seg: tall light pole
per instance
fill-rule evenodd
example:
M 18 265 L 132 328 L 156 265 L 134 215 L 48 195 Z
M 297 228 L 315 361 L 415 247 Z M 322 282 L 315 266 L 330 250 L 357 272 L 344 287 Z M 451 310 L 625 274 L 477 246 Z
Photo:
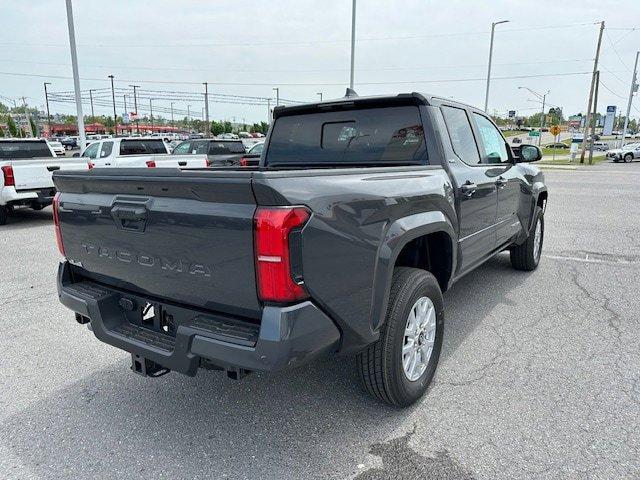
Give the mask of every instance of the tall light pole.
M 136 89 L 140 87 L 136 85 L 128 85 L 133 88 L 134 98 L 134 106 L 136 118 L 136 130 L 139 135 L 139 122 L 137 106 L 137 96 Z
M 204 81 L 205 91 L 205 105 L 206 127 L 206 132 L 205 136 L 210 138 L 210 128 L 209 115 L 208 94 L 208 83 Z
M 47 85 L 51 85 L 52 84 L 48 82 L 44 82 L 44 86 L 45 98 L 47 113 L 48 133 L 48 134 L 50 138 L 52 137 L 51 122 L 51 121 L 48 98 Z
M 317 92 L 317 95 L 319 95 L 320 102 L 324 101 L 323 100 L 323 93 L 321 92 Z
M 126 115 L 128 116 L 126 100 L 126 94 L 123 94 L 124 107 L 123 118 L 123 126 L 122 131 L 124 135 L 124 115 Z M 130 134 L 130 130 L 128 127 L 127 130 Z M 129 127 L 129 125 L 126 126 Z
M 150 114 L 151 130 L 153 134 L 153 115 L 152 102 L 152 98 L 149 99 L 150 110 Z
M 114 120 L 114 134 L 117 135 L 117 116 L 115 100 L 114 85 L 114 75 L 109 75 L 108 78 L 110 78 L 111 83 L 112 97 L 113 108 Z
M 267 99 L 268 115 L 268 124 L 271 124 L 271 98 L 269 98 Z
M 274 90 L 276 93 L 276 106 L 280 105 L 279 104 L 279 89 L 278 87 L 275 87 L 271 90 Z
M 631 84 L 628 102 L 624 124 L 621 145 L 621 149 L 624 144 L 624 142 L 628 126 L 630 112 L 632 104 L 633 94 L 637 87 L 636 81 L 637 73 L 638 59 L 640 55 L 640 50 L 636 54 L 634 68 L 632 76 Z
M 77 119 L 78 131 L 80 139 L 80 148 L 84 149 L 86 141 L 82 105 L 77 56 L 75 37 L 74 23 L 71 0 L 66 0 L 66 6 L 69 37 L 72 65 L 74 85 L 75 98 L 77 114 Z
M 355 51 L 355 33 L 356 11 L 356 0 L 352 0 L 352 11 L 351 34 L 351 45 L 350 68 L 350 88 L 353 89 L 354 87 L 354 65 L 355 65 L 354 61 Z
M 583 138 L 581 148 L 580 163 L 583 165 L 587 143 L 588 133 L 590 127 L 593 98 L 595 88 L 596 76 L 596 72 L 598 69 L 598 65 L 602 41 L 603 34 L 605 26 L 605 22 L 601 20 L 600 25 L 599 32 L 594 61 L 593 72 L 591 80 L 590 88 L 587 111 L 586 112 L 585 124 Z
M 171 102 L 171 126 L 173 130 L 174 124 L 174 115 L 173 108 L 174 102 Z
M 89 89 L 90 100 L 91 110 L 91 116 L 94 117 L 95 117 L 94 111 L 94 107 L 92 93 L 92 89 Z
M 490 86 L 491 71 L 492 65 L 492 56 L 494 40 L 495 27 L 500 24 L 507 23 L 510 21 L 508 20 L 501 20 L 503 21 L 493 22 L 492 24 L 491 31 L 490 48 L 489 52 L 488 69 L 486 87 L 485 98 L 484 111 L 487 112 Z
M 526 89 L 537 97 L 542 102 L 542 106 L 540 126 L 540 130 L 538 140 L 538 146 L 541 146 L 542 130 L 544 126 L 546 96 L 551 92 L 549 90 L 543 94 L 541 94 L 527 87 L 518 86 L 518 89 Z
M 189 132 L 190 133 L 191 133 L 191 129 L 190 114 L 190 105 L 187 105 L 187 128 Z

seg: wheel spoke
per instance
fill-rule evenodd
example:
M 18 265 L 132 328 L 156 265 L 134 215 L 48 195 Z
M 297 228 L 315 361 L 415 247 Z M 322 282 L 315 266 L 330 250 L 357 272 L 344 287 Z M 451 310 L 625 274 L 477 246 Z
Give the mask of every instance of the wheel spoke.
M 414 346 L 414 342 L 413 338 L 408 338 L 406 343 L 403 348 L 403 356 L 407 354 L 413 350 Z

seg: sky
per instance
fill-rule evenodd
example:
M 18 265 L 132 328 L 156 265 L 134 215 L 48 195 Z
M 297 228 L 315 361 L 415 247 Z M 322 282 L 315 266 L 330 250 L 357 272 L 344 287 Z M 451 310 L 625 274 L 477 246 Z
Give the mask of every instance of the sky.
M 132 83 L 147 91 L 157 112 L 168 109 L 173 95 L 176 117 L 190 105 L 190 112 L 202 115 L 204 82 L 209 82 L 211 119 L 252 123 L 267 119 L 267 106 L 217 102 L 214 94 L 275 99 L 275 86 L 284 100 L 316 101 L 321 91 L 324 99 L 342 97 L 349 82 L 351 0 L 191 1 L 139 0 L 73 1 L 81 90 L 96 89 L 95 114 L 111 115 L 109 75 L 113 75 L 119 103 L 125 94 L 132 112 Z M 489 112 L 503 115 L 512 110 L 527 116 L 541 110 L 537 98 L 519 86 L 547 94 L 548 104 L 562 107 L 566 115 L 585 112 L 600 20 L 606 21 L 600 61 L 601 88 L 598 104 L 601 113 L 611 104 L 625 111 L 636 50 L 640 50 L 640 0 L 580 0 L 576 2 L 541 0 L 455 0 L 394 2 L 377 0 L 357 0 L 355 68 L 355 90 L 361 95 L 418 91 L 448 97 L 480 107 L 484 104 L 491 22 L 510 20 L 496 27 Z M 18 1 L 0 0 L 0 102 L 25 97 L 28 104 L 44 109 L 43 82 L 50 81 L 49 92 L 69 91 L 73 89 L 65 0 Z M 51 101 L 51 113 L 75 113 L 75 104 Z M 640 99 L 636 99 L 631 117 L 640 117 Z M 140 112 L 147 108 L 147 99 L 141 101 Z M 88 100 L 83 112 L 90 113 Z

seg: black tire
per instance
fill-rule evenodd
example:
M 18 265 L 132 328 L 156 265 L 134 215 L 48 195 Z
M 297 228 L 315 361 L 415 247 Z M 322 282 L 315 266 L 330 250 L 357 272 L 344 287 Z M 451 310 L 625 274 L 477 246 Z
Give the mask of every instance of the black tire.
M 7 206 L 0 206 L 0 225 L 5 225 L 7 221 L 8 213 L 9 213 L 8 210 Z
M 383 402 L 396 407 L 406 407 L 417 401 L 426 391 L 434 376 L 441 350 L 444 327 L 444 312 L 442 294 L 438 282 L 430 272 L 415 268 L 399 267 L 394 270 L 387 315 L 378 340 L 357 355 L 357 362 L 363 384 L 368 393 Z M 422 297 L 430 298 L 435 310 L 436 320 L 435 338 L 432 351 L 423 373 L 414 381 L 410 381 L 405 373 L 402 360 L 402 354 L 405 338 L 405 330 L 410 312 L 417 301 Z
M 520 245 L 513 246 L 510 251 L 510 259 L 514 269 L 526 271 L 531 271 L 536 269 L 540 260 L 544 237 L 544 216 L 542 208 L 537 205 L 534 212 L 533 225 L 532 230 L 526 241 Z M 538 249 L 535 251 L 535 234 L 539 222 L 541 236 Z
M 629 153 L 625 155 L 624 158 L 625 163 L 631 163 L 633 160 L 633 154 Z

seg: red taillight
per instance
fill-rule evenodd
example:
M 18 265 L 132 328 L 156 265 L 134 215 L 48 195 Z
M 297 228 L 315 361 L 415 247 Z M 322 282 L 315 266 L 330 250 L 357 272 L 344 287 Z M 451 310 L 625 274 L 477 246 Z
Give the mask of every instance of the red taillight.
M 95 166 L 95 164 L 91 162 L 88 162 L 87 165 L 89 170 L 94 168 Z
M 57 192 L 54 197 L 52 205 L 53 209 L 53 216 L 55 229 L 56 241 L 59 252 L 64 256 L 66 256 L 63 243 L 60 225 L 59 218 L 59 197 L 61 193 Z
M 248 159 L 246 157 L 242 157 L 240 160 L 240 166 L 248 166 Z
M 206 161 L 205 159 L 206 165 L 207 167 L 211 167 L 213 165 L 213 161 L 207 158 Z
M 307 297 L 308 295 L 303 285 L 294 281 L 291 266 L 290 235 L 293 230 L 298 229 L 306 223 L 310 215 L 308 210 L 303 207 L 271 208 L 259 207 L 254 216 L 255 252 L 256 261 L 258 294 L 261 300 L 272 302 L 293 302 Z
M 15 186 L 15 181 L 14 174 L 12 166 L 8 165 L 9 166 L 2 166 L 1 168 L 3 173 L 4 179 L 4 186 Z
M 146 164 L 148 168 L 155 168 L 156 166 L 156 162 L 152 160 L 148 161 L 146 161 Z

